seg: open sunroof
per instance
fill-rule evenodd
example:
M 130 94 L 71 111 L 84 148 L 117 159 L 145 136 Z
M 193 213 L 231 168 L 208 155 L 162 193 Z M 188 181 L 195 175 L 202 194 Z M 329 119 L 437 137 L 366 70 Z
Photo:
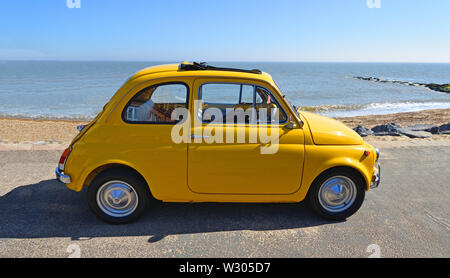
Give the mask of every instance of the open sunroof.
M 242 72 L 246 73 L 261 74 L 262 72 L 261 70 L 257 69 L 248 70 L 242 69 L 233 68 L 219 67 L 212 66 L 207 64 L 203 62 L 203 63 L 194 62 L 192 63 L 184 62 L 180 64 L 179 69 L 182 70 L 188 71 L 203 70 L 208 70 L 225 71 Z

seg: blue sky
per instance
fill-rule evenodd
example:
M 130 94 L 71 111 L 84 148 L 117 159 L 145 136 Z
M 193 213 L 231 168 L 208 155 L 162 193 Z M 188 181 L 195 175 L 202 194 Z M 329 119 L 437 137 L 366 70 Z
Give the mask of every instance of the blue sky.
M 81 9 L 68 9 L 65 0 L 4 0 L 0 5 L 0 60 L 82 60 L 171 61 L 190 60 L 213 61 L 356 61 L 387 62 L 450 62 L 450 0 L 380 0 L 382 8 L 368 8 L 366 0 L 297 0 L 287 1 L 242 0 L 210 1 L 198 0 L 169 1 L 131 0 L 81 0 Z

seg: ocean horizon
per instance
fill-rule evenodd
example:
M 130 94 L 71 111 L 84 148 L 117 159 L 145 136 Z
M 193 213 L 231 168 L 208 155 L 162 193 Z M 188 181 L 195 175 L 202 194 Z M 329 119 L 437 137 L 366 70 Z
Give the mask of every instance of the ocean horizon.
M 375 77 L 387 80 L 423 83 L 435 83 L 439 84 L 450 83 L 450 63 L 332 62 L 209 62 L 210 65 L 250 69 L 257 68 L 270 74 L 286 96 L 292 103 L 302 109 L 333 117 L 342 117 L 410 112 L 432 109 L 443 109 L 450 108 L 450 94 L 437 92 L 421 86 L 411 86 L 389 82 L 383 83 L 355 79 L 356 76 Z M 0 61 L 0 117 L 64 119 L 69 120 L 91 120 L 130 76 L 141 69 L 154 65 L 178 62 L 152 61 L 148 62 L 94 61 Z

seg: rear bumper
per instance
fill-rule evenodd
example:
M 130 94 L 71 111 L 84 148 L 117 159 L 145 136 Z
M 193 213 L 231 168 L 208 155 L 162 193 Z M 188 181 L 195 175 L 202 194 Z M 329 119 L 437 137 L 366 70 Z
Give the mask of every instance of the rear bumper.
M 71 179 L 69 175 L 66 175 L 62 173 L 61 172 L 59 168 L 60 167 L 57 167 L 55 172 L 57 180 L 61 182 L 62 183 L 66 184 L 70 184 L 71 183 Z

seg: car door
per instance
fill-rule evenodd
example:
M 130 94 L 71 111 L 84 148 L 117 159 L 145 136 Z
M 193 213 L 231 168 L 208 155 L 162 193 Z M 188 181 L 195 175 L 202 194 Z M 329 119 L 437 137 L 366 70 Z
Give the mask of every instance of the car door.
M 215 194 L 290 194 L 295 192 L 300 188 L 304 156 L 304 134 L 301 127 L 290 128 L 288 109 L 282 106 L 275 89 L 267 84 L 256 81 L 252 82 L 235 79 L 227 79 L 199 78 L 194 81 L 193 90 L 193 98 L 194 102 L 191 113 L 192 124 L 191 131 L 193 138 L 188 148 L 188 185 L 191 191 L 198 193 Z M 260 118 L 258 112 L 265 107 L 279 112 L 279 119 L 264 126 L 264 113 Z M 234 115 L 233 121 L 219 120 L 221 112 L 223 119 L 239 109 L 243 114 Z
M 122 112 L 121 125 L 111 125 L 111 134 L 121 134 L 114 138 L 114 152 L 122 154 L 122 160 L 128 163 L 151 181 L 152 193 L 159 199 L 179 198 L 183 191 L 189 192 L 186 187 L 187 175 L 187 147 L 188 143 L 184 142 L 175 143 L 172 137 L 172 131 L 179 122 L 179 118 L 173 118 L 174 110 L 179 109 L 188 110 L 190 89 L 192 85 L 190 80 L 179 81 L 175 79 L 165 79 L 140 85 L 130 93 L 131 99 L 127 100 Z

